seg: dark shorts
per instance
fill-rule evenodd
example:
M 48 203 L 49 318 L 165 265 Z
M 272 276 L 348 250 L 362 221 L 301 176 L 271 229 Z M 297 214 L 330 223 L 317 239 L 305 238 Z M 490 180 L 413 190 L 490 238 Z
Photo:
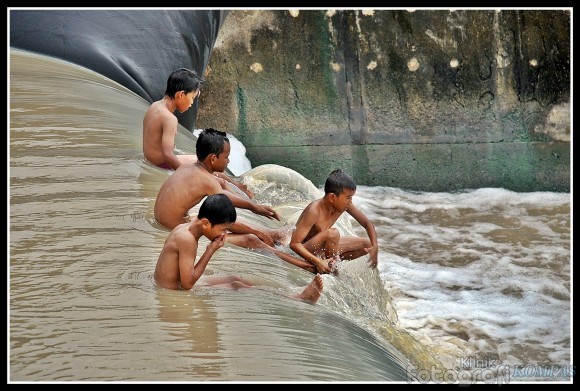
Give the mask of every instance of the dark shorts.
M 172 167 L 168 164 L 165 162 L 162 163 L 158 165 L 157 166 L 157 167 L 168 170 L 172 170 Z

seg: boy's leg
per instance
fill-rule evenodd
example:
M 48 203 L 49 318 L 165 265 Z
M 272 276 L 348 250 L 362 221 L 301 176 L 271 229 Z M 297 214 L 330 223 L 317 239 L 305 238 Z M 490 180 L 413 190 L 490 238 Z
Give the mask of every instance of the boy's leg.
M 200 285 L 211 286 L 224 286 L 236 289 L 239 288 L 247 288 L 252 287 L 252 285 L 245 283 L 241 277 L 237 275 L 230 275 L 226 276 L 203 276 L 200 280 Z
M 252 222 L 247 219 L 241 217 L 236 220 L 252 228 L 265 232 L 271 237 L 275 244 L 278 244 L 284 246 L 288 245 L 290 239 L 291 233 L 288 227 L 283 227 L 279 229 L 272 228 L 260 227 L 256 226 L 256 223 Z
M 313 273 L 317 273 L 316 266 L 311 263 L 305 260 L 294 257 L 289 254 L 285 253 L 282 251 L 273 248 L 273 251 L 278 257 L 287 262 L 294 265 Z
M 267 245 L 254 235 L 252 234 L 238 234 L 228 233 L 226 237 L 226 242 L 245 248 L 252 249 L 261 249 L 273 254 L 285 261 L 309 271 L 316 272 L 314 265 L 302 259 L 299 259 Z
M 284 228 L 277 229 L 273 229 L 265 228 L 264 231 L 266 231 L 277 245 L 286 246 L 289 244 L 290 238 L 290 234 L 287 227 L 286 228 L 282 227 Z
M 340 232 L 335 228 L 331 228 L 320 232 L 307 241 L 303 243 L 304 247 L 318 258 L 324 260 L 329 260 L 327 264 L 323 264 L 315 265 L 318 271 L 322 273 L 329 273 L 331 272 L 336 274 L 336 256 L 338 256 L 338 247 L 340 240 Z
M 303 300 L 312 304 L 316 303 L 320 297 L 322 293 L 323 287 L 323 281 L 321 275 L 317 274 L 309 285 L 299 294 L 290 297 L 298 299 Z
M 228 232 L 226 236 L 226 242 L 233 244 L 240 247 L 251 249 L 259 249 L 272 248 L 261 241 L 258 237 L 253 234 L 232 233 Z
M 341 237 L 339 242 L 338 249 L 338 253 L 342 259 L 347 260 L 351 260 L 356 259 L 369 253 L 365 249 L 371 247 L 371 243 L 367 238 L 355 237 Z
M 249 288 L 254 287 L 245 283 L 240 276 L 232 275 L 228 276 L 204 276 L 200 279 L 201 285 L 210 286 L 223 286 L 236 289 L 239 288 Z M 291 296 L 293 298 L 302 300 L 312 304 L 316 303 L 322 294 L 323 288 L 323 281 L 321 275 L 317 274 L 312 281 L 301 293 Z

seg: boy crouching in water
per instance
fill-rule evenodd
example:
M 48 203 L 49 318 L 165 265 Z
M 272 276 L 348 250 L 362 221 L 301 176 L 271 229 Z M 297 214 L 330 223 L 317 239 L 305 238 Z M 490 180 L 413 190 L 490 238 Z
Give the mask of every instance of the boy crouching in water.
M 215 194 L 207 197 L 200 207 L 197 217 L 192 218 L 190 222 L 180 224 L 171 231 L 158 258 L 154 274 L 154 278 L 157 284 L 165 288 L 177 290 L 181 289 L 190 290 L 197 282 L 199 286 L 220 286 L 232 288 L 248 288 L 252 286 L 236 275 L 220 276 L 203 276 L 204 271 L 214 253 L 224 245 L 227 231 L 236 220 L 236 210 L 230 199 L 225 194 Z M 313 303 L 318 300 L 322 292 L 323 286 L 322 278 L 318 273 L 309 285 L 299 294 L 291 297 Z M 202 235 L 210 240 L 205 251 L 196 263 L 197 252 L 199 241 Z
M 310 203 L 304 210 L 298 219 L 290 243 L 290 248 L 307 261 L 314 265 L 319 273 L 325 273 L 334 272 L 337 260 L 350 260 L 358 258 L 366 254 L 370 256 L 369 263 L 372 268 L 377 268 L 378 245 L 375 228 L 372 222 L 358 209 L 351 203 L 356 190 L 356 184 L 350 176 L 338 168 L 332 172 L 326 180 L 324 189 L 325 195 L 321 198 Z M 349 214 L 366 230 L 368 238 L 352 237 L 341 237 L 337 228 L 333 228 L 334 224 L 345 211 Z

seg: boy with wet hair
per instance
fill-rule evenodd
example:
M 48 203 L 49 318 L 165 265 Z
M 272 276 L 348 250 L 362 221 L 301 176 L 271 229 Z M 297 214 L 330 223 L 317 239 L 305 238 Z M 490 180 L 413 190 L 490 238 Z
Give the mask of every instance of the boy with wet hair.
M 230 184 L 215 174 L 223 172 L 229 162 L 230 144 L 226 133 L 212 128 L 203 130 L 199 135 L 196 144 L 197 163 L 180 166 L 162 185 L 155 200 L 154 213 L 157 222 L 167 228 L 172 229 L 178 225 L 190 221 L 189 210 L 211 194 L 224 194 L 230 199 L 235 207 L 249 210 L 256 214 L 272 219 L 280 220 L 279 215 L 272 207 L 255 203 L 253 200 L 239 195 L 232 191 Z M 241 221 L 232 224 L 228 229 L 231 233 L 226 237 L 229 243 L 242 247 L 252 249 L 261 249 L 275 254 L 282 259 L 312 272 L 316 272 L 314 265 L 285 253 L 273 247 L 277 243 L 282 243 L 288 238 L 285 230 L 268 229 L 263 227 L 252 226 Z
M 369 263 L 372 268 L 376 268 L 377 264 L 378 248 L 376 233 L 373 223 L 358 209 L 351 203 L 356 190 L 356 185 L 353 178 L 340 169 L 336 169 L 328 177 L 324 186 L 325 195 L 321 198 L 310 203 L 304 210 L 298 219 L 290 241 L 290 248 L 315 267 L 319 273 L 328 273 L 333 271 L 338 261 L 356 259 L 366 254 L 370 255 Z M 333 228 L 334 223 L 345 212 L 349 213 L 366 231 L 369 238 L 351 237 L 341 237 L 337 228 Z
M 143 118 L 143 151 L 145 159 L 158 167 L 168 170 L 175 170 L 183 164 L 194 164 L 197 160 L 196 155 L 186 154 L 175 155 L 174 150 L 178 124 L 178 119 L 174 113 L 177 109 L 181 114 L 193 105 L 194 100 L 199 97 L 205 80 L 197 75 L 195 71 L 184 68 L 180 68 L 169 75 L 164 97 L 150 105 Z M 246 186 L 230 178 L 224 173 L 218 173 L 220 177 L 226 181 L 234 184 L 249 197 L 253 197 L 252 193 L 248 191 Z
M 235 289 L 253 287 L 238 275 L 216 276 L 202 276 L 212 256 L 225 243 L 228 231 L 236 220 L 236 211 L 233 204 L 225 194 L 215 194 L 207 197 L 200 207 L 197 215 L 190 222 L 181 224 L 174 228 L 167 238 L 158 259 L 154 274 L 154 279 L 159 286 L 169 289 L 177 290 L 181 289 L 188 290 L 193 288 L 196 283 L 200 286 L 221 286 Z M 315 303 L 322 293 L 323 283 L 321 276 L 317 274 L 310 284 L 301 293 L 291 297 L 311 303 Z M 199 242 L 201 236 L 205 236 L 210 242 L 197 262 L 196 261 Z
M 189 109 L 200 94 L 204 79 L 199 77 L 195 71 L 184 68 L 180 68 L 169 75 L 164 96 L 161 100 L 152 103 L 146 112 L 143 121 L 143 152 L 146 159 L 153 164 L 164 169 L 176 169 L 182 164 L 194 164 L 197 160 L 196 155 L 176 155 L 174 151 L 178 120 L 174 113 L 177 109 L 181 114 Z

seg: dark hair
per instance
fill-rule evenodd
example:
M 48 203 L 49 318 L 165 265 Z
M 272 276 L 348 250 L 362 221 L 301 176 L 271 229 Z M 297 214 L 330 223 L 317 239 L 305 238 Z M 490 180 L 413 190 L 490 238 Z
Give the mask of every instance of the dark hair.
M 195 71 L 185 68 L 181 68 L 171 73 L 169 77 L 168 77 L 165 95 L 173 99 L 176 93 L 180 91 L 187 93 L 198 90 L 205 83 L 204 79 L 199 77 Z
M 346 173 L 340 169 L 336 169 L 329 175 L 325 183 L 324 190 L 325 194 L 332 193 L 338 196 L 342 193 L 344 189 L 356 190 L 356 184 L 351 176 Z
M 212 226 L 227 223 L 235 223 L 237 215 L 236 210 L 231 200 L 224 194 L 212 194 L 208 196 L 201 205 L 197 215 L 198 219 L 207 218 Z
M 230 143 L 226 133 L 212 128 L 207 128 L 202 131 L 198 136 L 196 144 L 196 153 L 198 161 L 202 161 L 209 155 L 213 153 L 217 155 L 223 152 L 225 142 Z

